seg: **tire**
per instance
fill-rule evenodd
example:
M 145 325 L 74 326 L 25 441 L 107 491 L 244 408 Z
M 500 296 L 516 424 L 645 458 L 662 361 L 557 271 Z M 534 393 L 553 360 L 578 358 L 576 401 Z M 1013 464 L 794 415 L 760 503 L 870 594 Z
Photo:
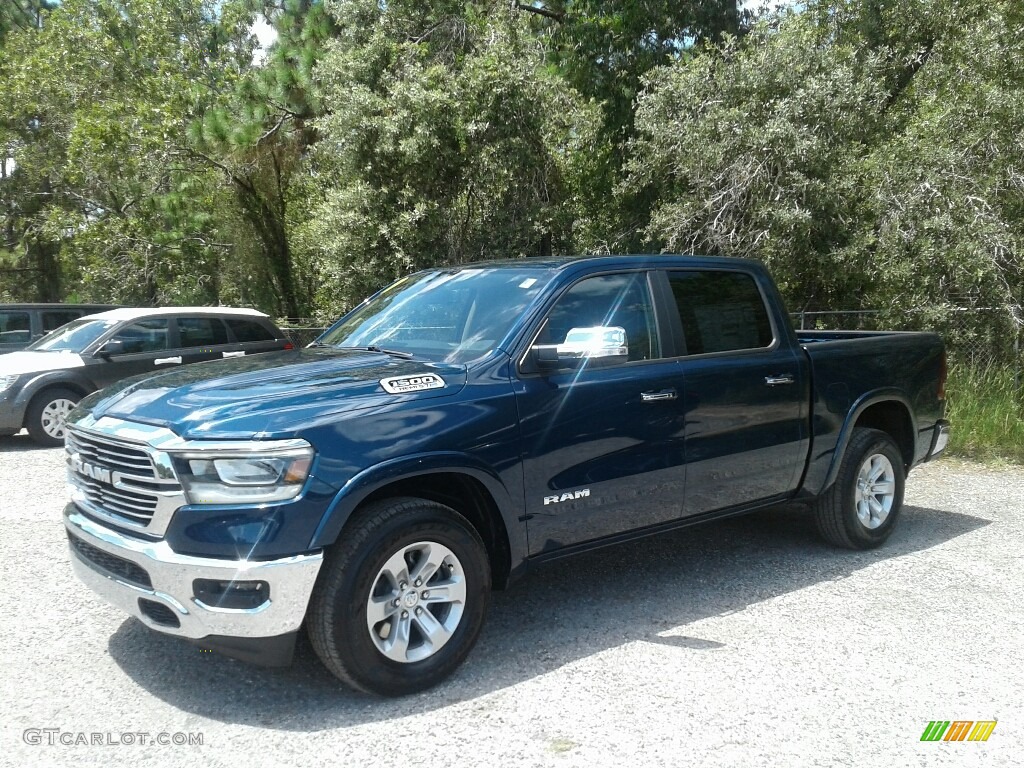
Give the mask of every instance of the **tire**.
M 815 520 L 819 532 L 826 541 L 836 546 L 861 550 L 877 547 L 888 539 L 895 527 L 902 508 L 905 484 L 904 459 L 893 439 L 886 433 L 873 429 L 855 428 L 843 459 L 835 482 L 817 501 L 814 507 Z
M 81 395 L 74 391 L 66 388 L 55 387 L 43 390 L 32 399 L 26 411 L 25 426 L 30 436 L 36 443 L 46 446 L 60 446 L 64 444 L 65 420 L 69 412 L 81 399 Z
M 309 604 L 306 626 L 314 651 L 332 674 L 352 688 L 384 696 L 401 696 L 429 688 L 447 677 L 465 659 L 478 638 L 490 598 L 491 574 L 487 553 L 479 534 L 465 518 L 442 504 L 414 498 L 395 498 L 369 504 L 346 528 L 326 556 Z M 416 583 L 418 567 L 437 563 L 437 567 L 421 585 Z

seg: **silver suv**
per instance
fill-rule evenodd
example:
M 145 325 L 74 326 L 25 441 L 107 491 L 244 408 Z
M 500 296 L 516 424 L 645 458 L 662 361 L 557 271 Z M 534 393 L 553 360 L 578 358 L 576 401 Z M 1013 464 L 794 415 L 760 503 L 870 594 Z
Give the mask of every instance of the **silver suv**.
M 294 348 L 283 332 L 264 314 L 251 309 L 179 307 L 171 308 L 121 308 L 74 320 L 20 351 L 0 354 L 0 435 L 12 435 L 24 427 L 37 443 L 50 446 L 63 443 L 65 417 L 83 396 L 131 376 L 166 371 L 186 364 Z

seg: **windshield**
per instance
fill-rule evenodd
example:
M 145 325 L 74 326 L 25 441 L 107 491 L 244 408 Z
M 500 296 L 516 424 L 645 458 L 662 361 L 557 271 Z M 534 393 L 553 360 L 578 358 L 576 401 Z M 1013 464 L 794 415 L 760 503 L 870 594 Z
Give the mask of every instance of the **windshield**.
M 538 268 L 480 267 L 419 273 L 399 280 L 347 315 L 318 339 L 318 343 L 343 347 L 373 347 L 410 353 L 440 362 L 463 363 L 481 357 L 495 348 L 551 277 L 552 271 Z
M 81 352 L 104 333 L 115 325 L 117 320 L 78 319 L 61 327 L 27 347 L 28 350 Z

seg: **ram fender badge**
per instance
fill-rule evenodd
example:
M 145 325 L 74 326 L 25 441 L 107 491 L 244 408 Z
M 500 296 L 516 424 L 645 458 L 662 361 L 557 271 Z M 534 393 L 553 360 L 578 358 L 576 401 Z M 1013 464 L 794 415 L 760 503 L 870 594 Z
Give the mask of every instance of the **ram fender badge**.
M 554 504 L 588 497 L 590 496 L 590 488 L 579 490 L 572 492 L 567 492 L 559 495 L 545 496 L 543 501 L 544 505 Z
M 393 394 L 400 394 L 441 388 L 445 388 L 445 382 L 439 375 L 430 373 L 383 378 L 379 383 L 386 392 Z

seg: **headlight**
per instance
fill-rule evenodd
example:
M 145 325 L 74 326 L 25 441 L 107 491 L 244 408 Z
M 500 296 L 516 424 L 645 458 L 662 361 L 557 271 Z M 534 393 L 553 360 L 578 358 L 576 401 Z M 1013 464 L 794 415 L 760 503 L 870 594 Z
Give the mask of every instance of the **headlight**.
M 310 472 L 314 451 L 308 444 L 296 447 L 294 439 L 277 448 L 273 442 L 258 444 L 258 453 L 244 450 L 189 452 L 174 454 L 176 469 L 190 504 L 232 504 L 282 501 L 298 496 Z
M 18 378 L 17 374 L 13 375 L 8 375 L 0 376 L 0 393 L 11 387 Z

